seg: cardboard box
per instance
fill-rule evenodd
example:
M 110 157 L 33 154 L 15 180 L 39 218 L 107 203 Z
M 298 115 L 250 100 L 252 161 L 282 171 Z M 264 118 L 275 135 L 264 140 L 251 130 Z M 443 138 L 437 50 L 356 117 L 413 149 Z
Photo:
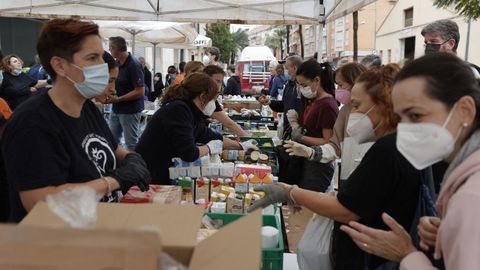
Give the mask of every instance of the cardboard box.
M 91 229 L 54 228 L 4 225 L 0 225 L 0 269 L 52 269 L 75 270 L 132 269 L 159 270 L 159 255 L 161 251 L 161 245 L 156 233 L 144 231 L 119 229 Z
M 97 221 L 92 231 L 99 229 L 114 229 L 133 230 L 144 227 L 151 227 L 158 228 L 162 250 L 189 267 L 192 270 L 228 270 L 259 269 L 261 258 L 261 210 L 253 213 L 223 228 L 211 237 L 196 245 L 196 240 L 204 210 L 200 207 L 189 205 L 131 204 L 115 204 L 99 203 L 97 209 Z M 20 224 L 20 226 L 42 226 L 62 228 L 68 226 L 48 208 L 47 203 L 39 202 L 30 212 Z M 137 256 L 137 260 L 143 260 L 143 256 Z M 82 259 L 87 257 L 81 253 Z M 137 267 L 128 269 L 143 269 Z

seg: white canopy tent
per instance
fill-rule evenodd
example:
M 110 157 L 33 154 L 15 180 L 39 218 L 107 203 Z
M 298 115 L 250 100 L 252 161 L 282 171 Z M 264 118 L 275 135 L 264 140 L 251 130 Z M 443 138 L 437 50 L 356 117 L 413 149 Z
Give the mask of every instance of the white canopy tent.
M 257 24 L 277 25 L 286 24 L 318 24 L 317 31 L 319 38 L 323 32 L 323 24 L 329 15 L 344 14 L 359 8 L 372 2 L 374 0 L 174 0 L 45 0 L 0 0 L 0 16 L 15 17 L 41 18 L 46 19 L 68 17 L 75 17 L 80 19 L 101 20 L 132 21 L 155 21 L 208 23 Z M 320 52 L 322 38 L 319 39 L 317 50 Z
M 126 21 L 105 21 L 99 20 L 94 22 L 100 26 L 100 34 L 105 38 L 116 36 L 120 36 L 128 40 L 132 41 L 132 53 L 135 53 L 135 46 L 136 42 L 148 43 L 153 45 L 153 68 L 155 73 L 156 61 L 156 45 L 161 44 L 183 45 L 187 46 L 193 44 L 198 35 L 191 23 L 177 23 L 153 21 L 138 21 L 134 22 Z

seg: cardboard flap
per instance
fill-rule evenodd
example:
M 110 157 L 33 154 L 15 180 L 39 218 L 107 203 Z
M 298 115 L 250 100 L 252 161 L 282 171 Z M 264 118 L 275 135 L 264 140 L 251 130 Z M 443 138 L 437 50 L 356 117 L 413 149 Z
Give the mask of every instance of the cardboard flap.
M 191 260 L 189 269 L 194 270 L 222 270 L 227 269 L 232 270 L 259 269 L 261 264 L 261 256 L 262 252 L 261 245 L 261 238 L 262 216 L 261 209 L 242 217 L 237 221 L 227 225 L 222 229 L 200 243 L 195 249 Z
M 137 204 L 125 204 L 99 203 L 97 209 L 97 221 L 94 227 L 101 228 L 140 228 L 153 227 L 158 228 L 163 245 L 168 246 L 186 246 L 191 247 L 195 245 L 198 230 L 201 224 L 201 219 L 203 215 L 203 210 L 201 206 L 185 205 Z M 41 202 L 36 205 L 22 221 L 19 225 L 32 225 L 55 226 L 64 227 L 68 225 L 52 212 L 45 202 Z
M 153 270 L 158 269 L 158 260 L 161 249 L 161 244 L 155 232 L 123 230 L 52 228 L 25 226 L 0 225 L 0 269 L 58 269 L 71 270 L 90 269 L 94 270 L 109 269 L 146 269 Z
M 178 205 L 136 204 L 134 209 L 126 224 L 127 227 L 134 228 L 149 226 L 154 226 L 159 228 L 162 241 L 162 244 L 166 246 L 184 246 L 191 247 L 196 244 L 197 234 L 200 227 L 204 210 L 201 206 L 189 205 Z

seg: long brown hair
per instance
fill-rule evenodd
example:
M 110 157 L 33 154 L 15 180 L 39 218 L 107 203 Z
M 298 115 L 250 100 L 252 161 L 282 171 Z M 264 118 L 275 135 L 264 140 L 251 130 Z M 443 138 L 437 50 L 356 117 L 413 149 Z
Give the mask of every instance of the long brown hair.
M 382 129 L 385 129 L 386 133 L 394 132 L 399 121 L 398 117 L 394 113 L 392 99 L 392 90 L 395 77 L 400 70 L 399 64 L 389 64 L 380 68 L 378 68 L 369 70 L 361 74 L 357 79 L 355 83 L 363 83 L 365 88 L 365 92 L 369 95 L 373 102 L 379 107 L 381 115 L 383 119 Z
M 188 75 L 182 83 L 168 87 L 165 91 L 161 98 L 161 105 L 164 105 L 170 102 L 177 100 L 190 101 L 194 100 L 197 96 L 201 96 L 203 102 L 207 103 L 208 102 L 215 99 L 218 95 L 218 87 L 214 80 L 206 74 L 202 73 L 193 73 Z

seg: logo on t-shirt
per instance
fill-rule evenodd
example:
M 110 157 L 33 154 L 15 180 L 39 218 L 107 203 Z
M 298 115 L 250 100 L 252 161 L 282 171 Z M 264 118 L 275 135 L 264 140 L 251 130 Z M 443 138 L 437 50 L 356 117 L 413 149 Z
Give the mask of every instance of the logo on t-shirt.
M 105 175 L 107 172 L 116 168 L 116 159 L 113 151 L 105 138 L 100 136 L 96 134 L 91 133 L 86 136 L 82 142 L 82 146 L 85 152 L 89 158 L 93 163 L 101 176 Z

